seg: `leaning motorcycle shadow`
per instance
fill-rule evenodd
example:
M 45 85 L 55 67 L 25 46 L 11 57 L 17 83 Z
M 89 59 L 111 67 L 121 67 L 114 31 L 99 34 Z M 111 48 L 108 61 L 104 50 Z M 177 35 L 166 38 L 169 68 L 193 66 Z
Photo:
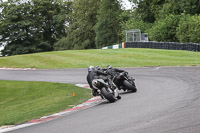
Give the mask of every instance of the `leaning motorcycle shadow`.
M 119 100 L 117 100 L 114 102 L 109 102 L 108 100 L 104 99 L 102 99 L 101 103 L 96 106 L 108 105 L 112 104 L 116 104 Z
M 123 92 L 125 91 L 120 91 L 119 93 L 121 97 L 122 95 L 122 99 L 119 99 L 114 102 L 109 102 L 109 101 L 105 99 L 101 99 L 101 102 L 102 103 L 98 104 L 98 106 L 112 104 L 116 104 L 118 101 L 123 100 L 123 95 L 132 95 L 137 93 L 138 92 L 127 91 Z
M 123 95 L 136 94 L 138 92 L 126 91 L 122 91 L 118 94 Z
M 98 106 L 110 104 L 114 104 L 118 101 L 112 102 L 107 101 L 109 100 L 103 99 L 102 99 L 102 101 Z

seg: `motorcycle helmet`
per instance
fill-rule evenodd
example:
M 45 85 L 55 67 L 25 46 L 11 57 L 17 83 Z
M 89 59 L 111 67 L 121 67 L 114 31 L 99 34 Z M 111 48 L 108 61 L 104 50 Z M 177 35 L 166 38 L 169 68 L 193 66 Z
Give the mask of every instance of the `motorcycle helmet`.
M 96 69 L 99 70 L 102 68 L 100 66 L 96 66 Z
M 112 65 L 109 65 L 108 64 L 107 69 L 112 69 Z
M 90 72 L 94 70 L 95 69 L 94 66 L 90 66 L 88 69 L 88 72 Z

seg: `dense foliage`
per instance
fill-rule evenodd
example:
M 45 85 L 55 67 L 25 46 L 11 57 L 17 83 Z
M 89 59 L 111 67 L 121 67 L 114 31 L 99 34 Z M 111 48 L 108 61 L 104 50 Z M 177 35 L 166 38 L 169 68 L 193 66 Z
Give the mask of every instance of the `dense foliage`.
M 69 16 L 71 20 L 70 21 L 67 27 L 66 26 L 67 32 L 66 30 L 67 35 L 68 36 L 64 37 L 55 44 L 55 50 L 74 49 L 84 49 L 95 48 L 95 32 L 94 27 L 97 22 L 97 13 L 99 6 L 101 0 L 75 0 L 72 5 L 73 12 L 70 13 Z
M 200 43 L 199 34 L 199 28 L 200 0 L 128 0 L 134 2 L 136 5 L 134 9 L 133 16 L 133 18 L 128 20 L 124 25 L 123 23 L 123 28 L 125 29 L 128 27 L 132 27 L 136 29 L 141 29 L 142 32 L 147 32 L 149 35 L 149 40 L 154 41 L 175 42 L 191 42 Z
M 160 19 L 154 23 L 152 27 L 147 31 L 149 34 L 149 38 L 152 40 L 157 41 L 172 42 L 170 41 L 175 42 L 177 42 L 178 41 L 176 37 L 176 27 L 178 26 L 180 17 L 179 15 L 173 15 L 171 14 L 169 15 L 164 18 Z
M 178 26 L 176 30 L 177 30 L 176 35 L 177 39 L 178 37 L 179 42 L 187 42 L 200 43 L 200 16 L 198 15 L 192 15 L 194 16 L 188 15 L 183 15 L 185 14 L 181 15 L 181 18 Z
M 53 46 L 57 39 L 61 38 L 61 37 L 66 35 L 65 28 L 66 16 L 69 12 L 70 2 L 63 2 L 59 0 L 30 0 L 25 2 L 17 0 L 8 0 L 10 1 L 1 3 L 1 7 L 2 11 L 0 14 L 0 42 L 6 42 L 7 44 L 3 54 L 13 55 L 18 54 L 32 53 L 35 52 L 49 51 L 53 50 Z
M 96 40 L 95 38 L 97 48 L 101 48 L 104 46 L 106 46 L 111 45 L 115 43 L 119 43 L 120 41 L 119 34 L 121 30 L 119 18 L 119 14 L 121 14 L 121 10 L 119 2 L 116 0 L 102 0 L 101 2 L 99 12 L 98 10 L 97 22 L 95 26 Z
M 155 41 L 182 42 L 191 42 L 200 43 L 199 34 L 200 28 L 199 24 L 200 16 L 200 0 L 128 0 L 135 5 L 129 10 L 124 10 L 121 5 L 121 0 L 25 0 L 12 0 L 4 1 L 0 0 L 0 46 L 3 42 L 7 44 L 3 52 L 4 55 L 10 55 L 30 53 L 56 50 L 79 49 L 88 49 L 101 48 L 101 47 L 125 41 L 125 30 L 138 29 L 149 34 L 149 41 Z

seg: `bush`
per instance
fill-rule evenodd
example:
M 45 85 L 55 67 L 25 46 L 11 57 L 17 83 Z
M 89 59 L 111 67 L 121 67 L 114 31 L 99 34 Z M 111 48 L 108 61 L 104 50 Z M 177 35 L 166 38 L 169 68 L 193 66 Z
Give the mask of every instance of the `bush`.
M 70 43 L 67 37 L 64 37 L 62 38 L 54 44 L 54 50 L 57 50 L 55 51 L 60 50 L 67 50 L 74 49 L 74 45 Z
M 177 30 L 176 37 L 178 38 L 179 42 L 187 43 L 191 42 L 196 43 L 200 43 L 200 16 L 198 15 L 194 15 L 194 16 L 182 14 L 181 17 L 179 24 L 176 30 Z
M 166 17 L 155 22 L 151 29 L 148 30 L 149 36 L 149 40 L 155 41 L 172 42 L 177 42 L 178 40 L 175 35 L 176 35 L 176 29 L 178 25 L 180 17 L 180 15 L 175 15 L 171 14 L 167 16 Z

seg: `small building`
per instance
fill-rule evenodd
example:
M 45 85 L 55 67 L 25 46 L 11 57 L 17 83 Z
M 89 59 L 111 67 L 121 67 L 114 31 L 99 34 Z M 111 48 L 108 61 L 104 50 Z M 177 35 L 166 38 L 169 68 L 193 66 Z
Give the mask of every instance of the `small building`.
M 142 42 L 146 41 L 144 42 L 148 41 L 148 33 L 141 33 L 140 29 L 130 29 L 132 30 L 128 30 L 124 31 L 126 32 L 126 42 L 139 42 L 144 41 Z

